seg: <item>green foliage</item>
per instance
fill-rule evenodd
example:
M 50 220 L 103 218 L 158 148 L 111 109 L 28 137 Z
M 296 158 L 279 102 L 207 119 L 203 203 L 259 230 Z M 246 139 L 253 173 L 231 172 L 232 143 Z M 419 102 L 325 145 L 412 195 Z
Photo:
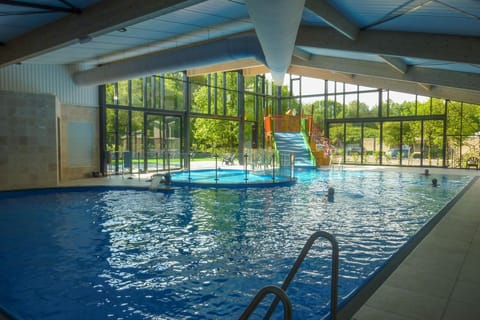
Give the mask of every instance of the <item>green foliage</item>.
M 238 122 L 236 121 L 219 120 L 203 118 L 198 118 L 194 120 L 194 127 L 192 131 L 193 139 L 193 143 L 192 147 L 197 151 L 206 152 L 219 152 L 219 150 L 226 151 L 233 151 L 238 145 Z
M 239 125 L 238 121 L 232 121 L 216 119 L 198 118 L 192 119 L 192 126 L 193 148 L 198 151 L 205 152 L 217 152 L 218 149 L 229 150 L 235 150 L 238 145 L 238 131 Z M 238 110 L 237 103 L 238 99 L 238 95 L 237 91 L 224 90 L 222 89 L 224 78 L 218 73 L 217 80 L 217 88 L 210 88 L 211 93 L 216 93 L 217 110 L 217 114 L 222 115 L 238 115 Z M 206 86 L 200 86 L 193 94 L 194 105 L 199 113 L 211 114 L 215 111 L 214 104 L 215 99 L 210 99 L 211 104 L 209 107 L 209 88 Z M 236 88 L 237 84 L 237 73 L 226 73 L 225 82 L 227 89 Z

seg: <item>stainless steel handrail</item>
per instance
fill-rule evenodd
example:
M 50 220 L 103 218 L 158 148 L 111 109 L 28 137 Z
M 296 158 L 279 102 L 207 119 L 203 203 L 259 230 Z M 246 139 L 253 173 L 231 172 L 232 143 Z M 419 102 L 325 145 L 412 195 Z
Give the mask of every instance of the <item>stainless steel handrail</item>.
M 254 311 L 258 305 L 268 293 L 272 293 L 276 295 L 276 300 L 282 300 L 284 307 L 284 319 L 287 320 L 292 319 L 292 305 L 290 300 L 284 290 L 276 286 L 266 286 L 260 290 L 252 300 L 240 317 L 239 320 L 246 320 Z
M 286 291 L 301 265 L 306 256 L 316 240 L 321 237 L 325 238 L 330 241 L 332 248 L 332 266 L 331 289 L 331 308 L 330 315 L 332 320 L 336 319 L 338 292 L 338 269 L 339 251 L 338 244 L 334 236 L 324 231 L 317 231 L 308 239 L 301 252 L 283 283 L 281 287 L 282 291 Z M 272 303 L 264 319 L 269 319 L 275 310 L 280 299 L 277 296 Z

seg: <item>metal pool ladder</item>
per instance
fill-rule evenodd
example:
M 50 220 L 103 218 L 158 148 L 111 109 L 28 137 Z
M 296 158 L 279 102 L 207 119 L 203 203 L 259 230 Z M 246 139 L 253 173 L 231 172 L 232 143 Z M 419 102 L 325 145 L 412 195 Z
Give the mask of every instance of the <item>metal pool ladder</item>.
M 247 319 L 256 308 L 262 299 L 269 293 L 274 293 L 276 296 L 269 309 L 264 319 L 269 319 L 275 310 L 281 299 L 284 306 L 284 319 L 292 319 L 292 307 L 291 302 L 286 293 L 287 289 L 297 272 L 309 251 L 317 239 L 321 237 L 329 240 L 332 246 L 331 294 L 330 317 L 332 320 L 336 320 L 338 293 L 338 269 L 339 251 L 338 244 L 334 236 L 324 231 L 317 231 L 308 239 L 301 252 L 283 283 L 281 288 L 274 286 L 267 286 L 261 289 L 247 307 L 240 317 L 241 320 Z

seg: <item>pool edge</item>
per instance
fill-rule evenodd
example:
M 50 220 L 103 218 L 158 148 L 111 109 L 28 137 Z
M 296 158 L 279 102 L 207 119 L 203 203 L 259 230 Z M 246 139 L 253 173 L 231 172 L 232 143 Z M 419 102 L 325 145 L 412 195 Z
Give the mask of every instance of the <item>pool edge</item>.
M 440 210 L 440 212 L 433 217 L 406 243 L 400 248 L 398 252 L 391 257 L 380 270 L 373 275 L 355 294 L 343 305 L 339 306 L 337 317 L 338 320 L 351 319 L 375 292 L 401 264 L 404 260 L 421 242 L 435 227 L 451 210 L 452 208 L 477 181 L 480 178 L 476 175 L 461 191 Z

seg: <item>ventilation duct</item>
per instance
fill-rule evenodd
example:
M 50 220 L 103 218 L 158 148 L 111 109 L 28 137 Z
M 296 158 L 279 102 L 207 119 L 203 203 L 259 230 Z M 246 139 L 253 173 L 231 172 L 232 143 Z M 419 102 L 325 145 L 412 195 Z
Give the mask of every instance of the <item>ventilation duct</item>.
M 265 65 L 265 60 L 262 49 L 256 35 L 248 35 L 224 39 L 203 44 L 193 47 L 184 47 L 143 56 L 100 66 L 96 68 L 78 72 L 73 75 L 74 82 L 79 85 L 97 85 L 159 73 L 177 72 L 179 71 L 247 58 L 253 58 Z
M 303 12 L 305 0 L 247 0 L 248 11 L 253 23 L 265 56 L 267 65 L 270 70 L 274 82 L 279 85 L 283 84 L 284 76 L 290 66 L 296 38 Z

